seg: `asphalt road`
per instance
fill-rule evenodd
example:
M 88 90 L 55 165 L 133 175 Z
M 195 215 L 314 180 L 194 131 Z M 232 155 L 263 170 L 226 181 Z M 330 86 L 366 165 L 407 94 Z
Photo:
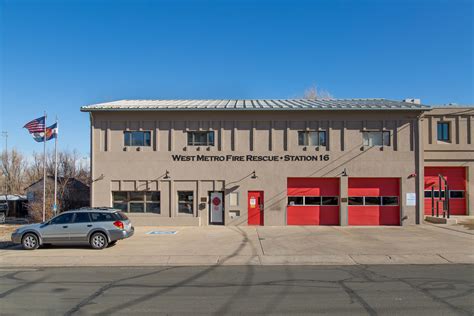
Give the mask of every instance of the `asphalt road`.
M 0 269 L 0 315 L 65 315 L 114 314 L 141 315 L 146 314 L 281 314 L 394 315 L 474 315 L 474 265 L 391 265 L 361 266 L 260 266 L 121 268 L 114 267 L 22 269 L 18 270 Z

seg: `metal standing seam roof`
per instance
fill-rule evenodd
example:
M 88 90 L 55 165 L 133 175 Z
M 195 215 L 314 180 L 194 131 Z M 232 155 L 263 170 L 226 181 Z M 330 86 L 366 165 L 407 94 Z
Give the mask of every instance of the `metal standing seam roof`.
M 81 107 L 81 111 L 85 112 L 100 111 L 176 111 L 181 110 L 190 111 L 205 110 L 203 111 L 216 110 L 234 110 L 238 111 L 259 110 L 345 110 L 430 110 L 429 106 L 407 102 L 382 99 L 323 99 L 319 100 L 303 99 L 217 99 L 215 100 L 121 100 L 103 103 L 94 104 Z

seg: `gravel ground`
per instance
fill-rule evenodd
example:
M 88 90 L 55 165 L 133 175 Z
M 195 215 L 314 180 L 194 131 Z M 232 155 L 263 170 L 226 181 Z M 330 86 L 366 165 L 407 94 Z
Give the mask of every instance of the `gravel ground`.
M 16 229 L 23 225 L 11 224 L 3 224 L 1 225 L 0 226 L 0 242 L 7 242 L 11 241 L 11 233 Z

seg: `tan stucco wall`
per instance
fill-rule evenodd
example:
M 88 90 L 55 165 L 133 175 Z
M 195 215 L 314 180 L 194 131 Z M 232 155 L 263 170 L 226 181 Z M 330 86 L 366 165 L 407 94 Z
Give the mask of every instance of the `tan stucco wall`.
M 396 177 L 400 179 L 403 224 L 414 224 L 418 221 L 415 206 L 406 206 L 405 193 L 416 192 L 421 183 L 415 178 L 409 178 L 410 174 L 418 173 L 417 164 L 422 164 L 423 156 L 416 156 L 416 148 L 422 148 L 422 143 L 418 144 L 418 111 L 253 111 L 244 112 L 218 111 L 175 112 L 155 111 L 115 112 L 93 112 L 92 117 L 92 206 L 110 206 L 112 202 L 111 190 L 139 190 L 147 188 L 161 191 L 162 214 L 131 214 L 136 224 L 187 225 L 208 225 L 207 204 L 193 216 L 178 216 L 176 212 L 176 190 L 189 189 L 196 192 L 195 210 L 199 209 L 198 201 L 206 197 L 209 190 L 221 190 L 239 192 L 239 207 L 228 207 L 230 198 L 226 195 L 226 216 L 225 221 L 227 225 L 247 225 L 247 192 L 253 190 L 265 191 L 265 225 L 286 225 L 286 189 L 288 177 L 341 177 L 341 173 L 345 167 L 349 177 Z M 330 155 L 329 161 L 303 162 L 172 162 L 171 154 L 194 155 L 275 155 L 280 157 L 287 155 Z M 297 144 L 297 131 L 306 129 L 313 130 L 327 130 L 329 142 L 325 148 L 302 147 Z M 127 128 L 131 130 L 152 130 L 152 147 L 123 149 L 123 132 Z M 213 129 L 216 134 L 216 145 L 212 147 L 186 147 L 186 130 Z M 362 146 L 362 130 L 387 130 L 391 132 L 391 146 L 366 148 Z M 347 178 L 341 178 L 341 198 L 347 197 Z M 241 215 L 239 219 L 230 220 L 229 210 L 239 210 Z M 342 223 L 346 222 L 347 203 L 341 203 Z M 168 169 L 171 180 L 162 179 Z M 251 179 L 250 175 L 255 169 L 258 179 Z

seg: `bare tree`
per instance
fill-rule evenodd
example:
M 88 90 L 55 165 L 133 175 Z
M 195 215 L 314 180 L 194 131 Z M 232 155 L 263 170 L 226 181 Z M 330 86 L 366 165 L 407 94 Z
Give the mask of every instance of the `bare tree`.
M 90 174 L 89 165 L 82 164 L 79 153 L 75 151 L 64 151 L 58 152 L 58 185 L 57 183 L 58 210 L 66 210 L 70 208 L 74 199 L 71 195 L 70 190 L 75 178 L 88 185 L 90 184 Z M 54 152 L 51 151 L 47 153 L 46 160 L 47 181 L 46 182 L 46 217 L 48 218 L 52 215 L 52 211 L 54 203 L 54 182 L 53 178 L 55 169 L 55 161 Z M 29 185 L 43 178 L 43 162 L 45 158 L 42 154 L 34 153 L 28 171 Z M 29 203 L 29 213 L 32 220 L 37 221 L 42 218 L 42 205 L 43 198 L 42 194 L 36 194 L 35 200 Z
M 305 90 L 303 97 L 305 99 L 315 100 L 326 99 L 333 99 L 333 97 L 327 90 L 319 89 L 316 85 L 312 85 L 312 86 Z
M 40 153 L 33 152 L 30 163 L 29 162 L 28 167 L 26 171 L 26 183 L 31 184 L 39 180 L 43 177 L 43 161 L 44 157 L 43 154 L 38 154 Z
M 3 151 L 0 160 L 0 169 L 3 176 L 7 184 L 7 194 L 21 194 L 24 192 L 25 178 L 25 171 L 27 167 L 27 163 L 23 155 L 16 149 L 13 149 L 9 151 Z

